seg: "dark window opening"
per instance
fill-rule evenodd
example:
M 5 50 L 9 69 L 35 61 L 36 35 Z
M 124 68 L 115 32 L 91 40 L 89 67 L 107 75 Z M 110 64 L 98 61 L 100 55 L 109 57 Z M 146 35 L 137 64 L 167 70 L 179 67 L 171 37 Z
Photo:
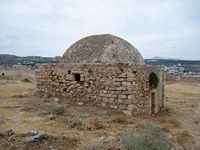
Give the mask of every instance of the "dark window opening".
M 151 94 L 151 114 L 155 114 L 155 92 L 154 92 L 152 93 Z
M 133 71 L 134 74 L 138 73 L 136 72 L 138 71 Z
M 71 70 L 68 70 L 68 74 L 71 74 Z
M 88 69 L 88 73 L 92 73 L 92 69 Z
M 63 91 L 66 92 L 67 90 L 67 88 L 64 88 Z
M 74 74 L 74 80 L 76 81 L 80 81 L 81 77 L 80 74 Z
M 4 74 L 6 73 L 2 73 L 2 76 L 6 75 Z

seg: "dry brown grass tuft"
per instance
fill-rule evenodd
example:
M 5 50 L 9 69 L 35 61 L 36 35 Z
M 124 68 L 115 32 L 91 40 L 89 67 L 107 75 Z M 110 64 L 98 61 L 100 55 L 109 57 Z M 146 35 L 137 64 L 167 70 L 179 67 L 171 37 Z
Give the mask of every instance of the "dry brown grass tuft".
M 78 144 L 80 140 L 78 137 L 70 137 L 70 138 L 66 140 L 68 141 L 64 141 L 66 142 L 61 144 L 63 145 L 60 145 L 56 148 L 60 149 L 65 150 L 70 150 L 77 149 Z
M 187 132 L 186 130 L 182 132 L 177 134 L 176 136 L 177 138 L 178 143 L 181 143 L 179 144 L 183 145 L 187 142 L 190 137 L 191 139 L 190 133 L 189 135 L 188 130 Z
M 30 98 L 31 97 L 31 93 L 26 93 L 24 94 L 16 94 L 10 96 L 13 98 Z
M 181 123 L 177 120 L 175 118 L 171 118 L 168 120 L 168 124 L 169 123 L 175 128 L 179 128 L 181 125 Z
M 69 140 L 67 142 L 68 145 L 66 145 L 66 148 L 70 148 L 68 147 L 73 148 L 77 147 L 79 140 L 79 138 L 77 137 L 73 137 L 69 138 Z
M 15 98 L 23 98 L 24 96 L 20 94 L 15 94 L 17 95 L 13 95 L 10 97 Z
M 113 119 L 113 121 L 114 123 L 127 124 L 131 123 L 127 117 L 128 116 L 121 115 L 116 117 Z
M 156 119 L 159 123 L 164 125 L 168 125 L 173 128 L 180 128 L 181 127 L 181 123 L 175 118 L 173 116 L 169 116 L 165 114 L 165 115 L 158 116 Z
M 84 125 L 82 121 L 83 120 L 81 120 L 77 118 L 75 118 L 71 119 L 68 123 L 68 127 L 71 128 L 75 128 L 79 130 L 83 130 L 84 129 Z
M 117 117 L 113 119 L 114 124 L 115 123 L 128 124 L 129 122 L 129 121 L 125 116 L 119 115 L 121 116 L 117 116 Z
M 90 125 L 92 129 L 96 130 L 101 129 L 105 129 L 106 127 L 103 123 L 103 122 L 97 119 L 93 119 L 89 121 L 89 125 Z

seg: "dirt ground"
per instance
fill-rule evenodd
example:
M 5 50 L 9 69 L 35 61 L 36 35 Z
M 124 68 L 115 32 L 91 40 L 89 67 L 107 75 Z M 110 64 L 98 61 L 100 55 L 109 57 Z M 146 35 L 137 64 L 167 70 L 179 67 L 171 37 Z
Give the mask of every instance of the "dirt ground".
M 11 149 L 89 149 L 123 149 L 123 145 L 121 143 L 121 135 L 132 130 L 137 130 L 140 126 L 148 122 L 153 122 L 161 129 L 169 134 L 175 141 L 180 146 L 179 149 L 200 149 L 199 141 L 200 129 L 200 83 L 166 83 L 166 105 L 167 111 L 151 116 L 134 116 L 132 117 L 126 116 L 118 112 L 100 108 L 89 104 L 74 104 L 65 99 L 47 98 L 40 98 L 35 95 L 35 86 L 34 82 L 23 82 L 20 80 L 0 80 L 0 133 L 7 129 L 12 129 L 16 136 L 14 142 L 0 134 L 0 150 Z M 34 143 L 29 143 L 25 140 L 31 130 L 45 131 L 48 135 L 49 139 Z M 63 115 L 53 115 L 49 113 L 50 107 L 60 105 L 65 106 L 65 111 Z
M 184 82 L 172 83 L 168 82 L 166 85 L 166 108 L 168 108 L 170 113 L 170 115 L 174 116 L 181 124 L 193 137 L 195 141 L 195 144 L 193 145 L 193 149 L 200 149 L 200 83 L 188 82 Z

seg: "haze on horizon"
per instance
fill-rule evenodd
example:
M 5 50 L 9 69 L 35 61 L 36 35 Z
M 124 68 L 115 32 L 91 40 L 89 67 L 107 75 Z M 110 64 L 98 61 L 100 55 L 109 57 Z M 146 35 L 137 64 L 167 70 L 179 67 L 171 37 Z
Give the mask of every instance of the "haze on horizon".
M 89 35 L 109 33 L 123 38 L 139 49 L 144 58 L 150 58 L 156 56 L 167 58 L 176 58 L 183 59 L 200 60 L 200 14 L 200 0 L 145 0 L 140 1 L 132 0 L 83 0 L 41 0 L 0 0 L 0 54 L 11 54 L 23 56 L 37 55 L 38 56 L 61 56 L 71 44 L 84 37 Z

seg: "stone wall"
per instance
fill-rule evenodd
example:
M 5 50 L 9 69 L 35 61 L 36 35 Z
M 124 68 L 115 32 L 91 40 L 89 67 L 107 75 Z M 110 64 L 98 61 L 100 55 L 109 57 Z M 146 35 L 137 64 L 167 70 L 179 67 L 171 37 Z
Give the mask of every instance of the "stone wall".
M 147 114 L 151 113 L 151 99 L 152 93 L 155 93 L 155 113 L 157 113 L 164 104 L 164 77 L 163 71 L 161 68 L 149 66 L 145 66 L 137 67 L 133 65 L 129 64 L 58 64 L 56 65 L 46 65 L 42 67 L 36 73 L 38 94 L 41 96 L 49 96 L 64 97 L 63 100 L 77 102 L 92 103 L 104 107 L 114 109 L 121 111 L 126 114 L 130 115 L 135 114 Z M 150 72 L 156 72 L 160 78 L 160 82 L 158 88 L 153 90 L 150 89 L 148 80 Z

